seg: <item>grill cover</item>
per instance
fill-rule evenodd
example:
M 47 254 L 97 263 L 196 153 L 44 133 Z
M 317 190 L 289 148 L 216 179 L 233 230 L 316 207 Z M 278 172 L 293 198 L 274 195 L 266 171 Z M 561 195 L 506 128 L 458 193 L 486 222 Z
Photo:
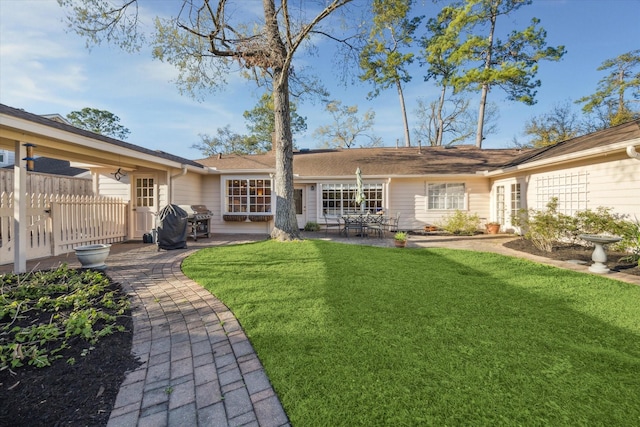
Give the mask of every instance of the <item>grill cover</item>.
M 157 242 L 159 249 L 164 249 L 169 250 L 186 248 L 188 216 L 187 212 L 177 205 L 170 204 L 160 210 L 157 219 Z

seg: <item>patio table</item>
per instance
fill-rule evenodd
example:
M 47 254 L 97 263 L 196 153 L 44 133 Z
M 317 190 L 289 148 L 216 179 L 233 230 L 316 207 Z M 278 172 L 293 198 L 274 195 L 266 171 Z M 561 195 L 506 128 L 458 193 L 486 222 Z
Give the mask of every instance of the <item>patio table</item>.
M 381 214 L 359 214 L 355 215 L 351 214 L 341 216 L 345 224 L 343 229 L 345 236 L 349 237 L 351 229 L 358 231 L 355 235 L 361 237 L 368 237 L 368 230 L 375 230 L 381 238 L 382 237 L 383 225 L 386 221 L 386 217 Z

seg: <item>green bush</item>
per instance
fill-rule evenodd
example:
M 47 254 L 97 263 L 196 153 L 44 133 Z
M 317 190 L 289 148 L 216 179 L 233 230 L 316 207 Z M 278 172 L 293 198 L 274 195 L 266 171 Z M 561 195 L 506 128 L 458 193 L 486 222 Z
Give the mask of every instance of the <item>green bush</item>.
M 627 250 L 630 254 L 622 259 L 625 261 L 636 262 L 640 268 L 640 222 L 636 217 L 635 221 L 625 221 L 623 225 L 623 229 L 620 234 L 624 239 L 619 243 L 626 252 Z
M 640 252 L 640 246 L 634 233 L 638 225 L 624 220 L 624 216 L 612 212 L 613 208 L 599 207 L 594 211 L 589 209 L 579 212 L 572 216 L 558 212 L 558 198 L 552 198 L 543 210 L 520 210 L 518 214 L 512 218 L 513 224 L 521 227 L 523 236 L 531 241 L 539 250 L 549 252 L 560 243 L 589 244 L 578 237 L 582 234 L 609 234 L 623 237 L 623 241 L 611 246 L 616 250 L 632 250 L 636 246 Z
M 311 221 L 307 222 L 304 228 L 304 231 L 317 231 L 320 229 L 320 225 L 316 222 Z
M 536 248 L 546 252 L 551 252 L 554 246 L 566 236 L 569 229 L 571 233 L 575 233 L 575 222 L 572 217 L 561 213 L 557 211 L 558 203 L 558 198 L 552 198 L 547 204 L 545 210 L 538 210 L 530 209 L 526 215 L 519 215 L 517 219 L 516 224 L 522 227 L 524 238 L 530 240 Z
M 441 228 L 450 233 L 462 235 L 473 235 L 480 229 L 480 217 L 476 214 L 472 214 L 458 210 L 456 210 L 452 215 L 446 218 L 440 225 Z

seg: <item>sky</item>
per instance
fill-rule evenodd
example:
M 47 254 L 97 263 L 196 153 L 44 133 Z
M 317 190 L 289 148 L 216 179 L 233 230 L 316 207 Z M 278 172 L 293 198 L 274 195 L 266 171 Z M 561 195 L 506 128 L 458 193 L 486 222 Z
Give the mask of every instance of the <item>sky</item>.
M 243 112 L 253 108 L 262 92 L 255 84 L 234 73 L 226 76 L 227 83 L 224 88 L 199 100 L 181 94 L 174 82 L 178 72 L 170 65 L 153 59 L 149 47 L 135 53 L 126 53 L 115 46 L 103 45 L 87 49 L 84 39 L 66 29 L 63 10 L 55 0 L 0 0 L 0 103 L 36 114 L 66 114 L 87 107 L 110 111 L 120 118 L 120 123 L 131 131 L 126 141 L 150 149 L 159 150 L 190 159 L 203 158 L 202 154 L 191 146 L 200 142 L 200 134 L 215 135 L 217 129 L 228 125 L 236 133 L 247 134 Z M 491 90 L 488 101 L 496 104 L 499 112 L 498 132 L 486 137 L 482 148 L 511 148 L 515 137 L 520 142 L 527 141 L 522 132 L 527 119 L 550 112 L 554 107 L 594 93 L 606 72 L 596 70 L 604 61 L 640 47 L 640 0 L 534 0 L 532 5 L 523 7 L 514 15 L 498 22 L 498 29 L 506 32 L 526 27 L 535 16 L 546 31 L 548 46 L 565 45 L 567 52 L 560 62 L 541 61 L 537 77 L 543 82 L 537 93 L 535 106 L 528 106 L 507 100 L 503 91 Z M 335 65 L 334 44 L 324 41 L 318 44 L 318 57 L 301 56 L 297 61 L 312 68 L 335 100 L 341 100 L 343 105 L 357 105 L 360 113 L 370 110 L 375 113 L 375 124 L 372 133 L 381 138 L 385 146 L 395 146 L 398 139 L 403 145 L 403 128 L 397 91 L 390 88 L 371 100 L 366 97 L 372 88 L 368 83 L 342 84 Z M 416 63 L 411 68 L 413 79 L 403 87 L 410 129 L 418 127 L 415 111 L 419 98 L 429 103 L 437 98 L 438 90 L 432 83 L 423 81 L 425 70 Z M 298 114 L 307 118 L 307 132 L 294 138 L 297 148 L 317 148 L 321 142 L 312 134 L 317 128 L 333 122 L 321 103 L 304 102 L 298 106 Z M 140 0 L 141 5 L 154 8 L 143 12 L 142 18 L 149 25 L 154 15 L 170 13 L 182 4 L 182 0 Z M 431 2 L 418 0 L 419 11 L 430 18 L 440 9 Z M 260 0 L 242 0 L 241 5 L 250 13 L 261 6 Z M 472 107 L 477 108 L 479 93 L 469 95 Z M 574 105 L 574 111 L 579 112 L 580 106 Z

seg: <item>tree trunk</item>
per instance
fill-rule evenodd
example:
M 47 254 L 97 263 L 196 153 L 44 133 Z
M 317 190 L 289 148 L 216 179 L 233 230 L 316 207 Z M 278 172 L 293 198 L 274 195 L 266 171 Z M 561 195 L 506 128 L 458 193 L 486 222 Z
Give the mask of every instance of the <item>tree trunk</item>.
M 442 117 L 442 113 L 445 100 L 446 88 L 445 84 L 443 84 L 440 98 L 438 104 L 436 115 L 436 121 L 437 125 L 436 132 L 436 137 L 435 146 L 442 146 L 443 134 L 444 121 Z
M 491 68 L 491 64 L 495 29 L 497 17 L 498 9 L 500 2 L 494 1 L 491 6 L 490 27 L 490 31 L 488 41 L 487 52 L 484 69 L 487 73 Z M 485 82 L 482 86 L 481 100 L 479 108 L 478 123 L 476 135 L 476 145 L 478 148 L 482 148 L 482 142 L 484 138 L 483 134 L 483 130 L 485 111 L 487 95 L 489 91 L 489 84 Z M 484 76 L 486 80 L 488 77 Z
M 265 27 L 269 44 L 269 52 L 272 63 L 273 75 L 274 128 L 275 174 L 274 186 L 276 201 L 274 220 L 274 228 L 270 234 L 273 239 L 284 241 L 299 239 L 299 234 L 294 203 L 293 164 L 293 148 L 291 128 L 288 79 L 289 73 L 286 48 L 280 37 L 274 0 L 263 0 L 265 15 Z
M 482 148 L 482 142 L 484 138 L 483 135 L 483 129 L 485 112 L 486 102 L 488 91 L 488 84 L 482 84 L 481 99 L 479 107 L 477 130 L 476 135 L 476 147 Z
M 396 84 L 399 96 L 404 128 L 405 145 L 407 148 L 411 146 L 409 129 L 404 98 L 403 92 L 400 80 L 396 78 Z
M 294 201 L 293 162 L 293 152 L 292 135 L 290 126 L 288 77 L 280 78 L 276 72 L 274 76 L 274 108 L 275 130 L 275 152 L 276 160 L 275 189 L 276 201 L 275 226 L 270 237 L 279 240 L 293 240 L 299 238 L 299 231 L 296 216 Z

